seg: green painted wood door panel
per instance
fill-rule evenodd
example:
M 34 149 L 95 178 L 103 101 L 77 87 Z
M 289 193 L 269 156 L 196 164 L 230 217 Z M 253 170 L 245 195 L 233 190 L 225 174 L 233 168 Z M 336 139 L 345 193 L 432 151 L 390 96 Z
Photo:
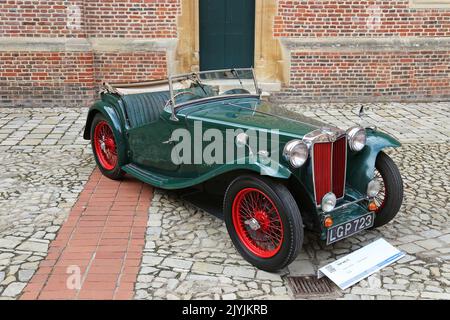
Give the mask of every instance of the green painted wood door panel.
M 200 66 L 201 70 L 223 69 L 236 67 L 239 68 L 252 67 L 254 59 L 254 36 L 255 14 L 255 0 L 200 0 Z

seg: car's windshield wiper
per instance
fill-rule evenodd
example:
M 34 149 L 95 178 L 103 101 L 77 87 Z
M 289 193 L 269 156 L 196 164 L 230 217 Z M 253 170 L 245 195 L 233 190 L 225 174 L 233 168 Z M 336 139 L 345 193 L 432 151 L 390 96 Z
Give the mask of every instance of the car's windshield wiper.
M 207 95 L 207 93 L 205 89 L 204 90 L 204 85 L 201 83 L 199 78 L 197 74 L 193 73 L 191 78 L 192 80 L 193 81 L 201 88 L 205 95 Z
M 237 78 L 242 88 L 244 88 L 243 85 L 243 84 L 239 76 L 237 71 L 234 69 L 231 70 L 231 71 L 233 75 Z

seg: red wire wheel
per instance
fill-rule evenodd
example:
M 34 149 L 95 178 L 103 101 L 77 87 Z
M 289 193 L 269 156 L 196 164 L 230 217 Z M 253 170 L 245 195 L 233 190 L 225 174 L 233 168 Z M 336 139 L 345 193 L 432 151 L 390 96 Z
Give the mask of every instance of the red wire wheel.
M 106 121 L 102 120 L 95 126 L 93 139 L 95 152 L 98 160 L 101 166 L 106 170 L 112 170 L 117 166 L 118 160 L 116 144 L 112 130 L 109 124 Z
M 279 252 L 283 242 L 284 234 L 283 226 L 279 212 L 273 201 L 265 193 L 258 189 L 254 188 L 244 188 L 237 193 L 232 205 L 232 220 L 237 234 L 240 240 L 245 246 L 250 251 L 255 255 L 261 258 L 270 258 L 274 256 Z

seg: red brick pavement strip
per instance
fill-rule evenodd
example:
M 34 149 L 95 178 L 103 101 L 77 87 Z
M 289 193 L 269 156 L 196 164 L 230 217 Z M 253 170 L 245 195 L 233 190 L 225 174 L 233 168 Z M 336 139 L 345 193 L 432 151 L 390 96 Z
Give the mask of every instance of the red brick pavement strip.
M 118 299 L 123 300 L 132 299 L 134 292 L 134 287 L 141 262 L 144 245 L 148 214 L 152 193 L 151 187 L 131 178 L 126 178 L 121 181 L 114 181 L 104 177 L 97 168 L 90 177 L 67 219 L 60 229 L 56 238 L 51 242 L 46 259 L 40 263 L 39 268 L 25 288 L 20 299 Z M 72 289 L 78 273 L 81 287 Z

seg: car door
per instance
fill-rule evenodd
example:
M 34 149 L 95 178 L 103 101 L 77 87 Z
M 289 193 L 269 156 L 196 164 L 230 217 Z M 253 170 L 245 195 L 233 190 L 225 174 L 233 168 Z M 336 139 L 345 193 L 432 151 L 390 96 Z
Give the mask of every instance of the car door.
M 128 129 L 128 136 L 129 146 L 131 153 L 131 158 L 133 163 L 146 170 L 158 172 L 164 174 L 169 174 L 178 170 L 180 166 L 172 161 L 171 156 L 173 145 L 170 140 L 173 130 L 185 126 L 181 123 L 171 121 L 160 116 L 156 121 Z

